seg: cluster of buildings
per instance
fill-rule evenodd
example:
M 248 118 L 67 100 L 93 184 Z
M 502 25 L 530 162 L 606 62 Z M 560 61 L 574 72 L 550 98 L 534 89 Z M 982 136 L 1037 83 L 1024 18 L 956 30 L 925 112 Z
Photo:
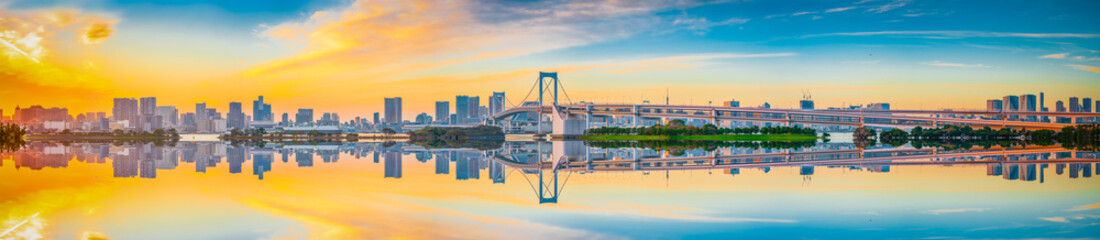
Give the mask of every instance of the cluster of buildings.
M 1037 95 L 1032 94 L 1014 95 L 1009 95 L 1005 96 L 1000 99 L 990 99 L 986 101 L 986 111 L 995 112 L 1047 112 L 1051 111 L 1045 106 L 1045 94 L 1041 92 Z M 1055 102 L 1055 108 L 1054 112 L 1080 112 L 1089 113 L 1094 111 L 1093 99 L 1088 97 L 1079 99 L 1078 97 L 1070 97 L 1068 100 L 1068 108 L 1066 102 L 1059 100 Z M 1049 122 L 1053 120 L 1051 118 L 1023 115 L 1008 115 L 1011 120 L 1019 120 Z M 1052 121 L 1063 123 L 1071 122 L 1069 118 L 1057 118 Z M 1100 100 L 1095 102 L 1096 106 L 1100 106 Z
M 23 126 L 34 132 L 61 132 L 67 130 L 77 132 L 141 131 L 150 132 L 160 129 L 175 129 L 181 133 L 223 133 L 233 129 L 263 128 L 271 131 L 279 129 L 287 131 L 358 132 L 380 131 L 387 128 L 400 131 L 407 125 L 462 125 L 482 123 L 492 115 L 505 110 L 505 92 L 493 92 L 485 106 L 478 96 L 457 95 L 453 105 L 447 101 L 436 102 L 435 115 L 421 113 L 412 121 L 403 119 L 403 105 L 401 97 L 385 98 L 383 113 L 374 112 L 372 119 L 357 117 L 342 122 L 339 114 L 334 112 L 315 113 L 313 108 L 301 108 L 293 113 L 283 113 L 280 119 L 276 119 L 271 105 L 261 96 L 252 102 L 250 116 L 245 111 L 245 106 L 240 102 L 230 102 L 224 113 L 204 102 L 195 104 L 194 112 L 182 112 L 174 106 L 158 106 L 156 97 L 132 98 L 114 98 L 111 112 L 94 112 L 82 113 L 72 116 L 67 108 L 45 108 L 37 105 L 29 108 L 16 107 L 13 115 L 7 118 L 0 109 L 0 122 L 12 122 Z

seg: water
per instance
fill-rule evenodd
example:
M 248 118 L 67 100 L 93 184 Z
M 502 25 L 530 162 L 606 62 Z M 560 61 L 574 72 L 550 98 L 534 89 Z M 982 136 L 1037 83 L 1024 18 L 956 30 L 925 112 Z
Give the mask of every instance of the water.
M 163 147 L 150 144 L 75 143 L 67 144 L 34 142 L 18 152 L 0 155 L 0 230 L 13 230 L 0 238 L 76 239 L 100 235 L 115 239 L 293 239 L 460 238 L 465 239 L 690 238 L 1076 238 L 1100 236 L 1100 182 L 1091 175 L 1100 174 L 1099 154 L 1039 146 L 961 150 L 923 149 L 877 145 L 861 150 L 850 143 L 819 143 L 796 149 L 754 149 L 741 146 L 695 148 L 691 147 L 629 148 L 588 147 L 584 142 L 511 142 L 475 145 L 482 149 L 431 149 L 404 143 L 277 144 L 236 146 L 219 142 L 183 142 Z

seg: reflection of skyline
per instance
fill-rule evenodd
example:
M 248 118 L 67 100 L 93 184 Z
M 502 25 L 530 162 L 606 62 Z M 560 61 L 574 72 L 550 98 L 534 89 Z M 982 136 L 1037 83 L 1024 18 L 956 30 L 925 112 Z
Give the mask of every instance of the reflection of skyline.
M 175 170 L 181 162 L 194 165 L 196 173 L 205 173 L 225 159 L 229 173 L 236 174 L 243 172 L 247 162 L 251 160 L 252 174 L 263 180 L 265 173 L 273 170 L 277 153 L 285 164 L 293 157 L 297 167 L 313 167 L 317 158 L 324 164 L 337 164 L 341 154 L 347 154 L 356 158 L 374 156 L 376 163 L 383 164 L 383 177 L 399 179 L 403 176 L 404 156 L 411 155 L 411 161 L 434 164 L 433 173 L 439 175 L 454 175 L 454 180 L 481 180 L 483 170 L 491 183 L 504 183 L 510 167 L 526 173 L 537 173 L 522 165 L 550 161 L 553 154 L 548 146 L 539 147 L 537 143 L 509 143 L 502 149 L 483 151 L 468 149 L 428 149 L 403 143 L 386 146 L 376 143 L 354 143 L 311 145 L 298 145 L 234 146 L 219 142 L 186 142 L 171 146 L 157 146 L 151 143 L 119 146 L 103 143 L 75 143 L 68 146 L 57 143 L 35 142 L 16 152 L 0 155 L 0 166 L 10 158 L 15 168 L 41 170 L 47 168 L 67 168 L 72 160 L 93 164 L 105 164 L 109 158 L 113 170 L 112 177 L 156 179 L 158 170 Z M 811 162 L 817 161 L 843 160 L 855 148 L 843 144 L 820 144 L 810 148 L 795 150 L 768 149 L 724 148 L 708 151 L 700 148 L 674 151 L 630 148 L 612 149 L 584 148 L 582 158 L 570 158 L 561 168 L 573 171 L 587 163 L 581 171 L 620 170 L 643 170 L 652 168 L 719 169 L 730 176 L 740 174 L 742 168 L 753 168 L 768 173 L 773 166 L 786 166 L 798 168 L 799 176 L 813 176 L 817 167 L 840 168 L 889 174 L 891 165 L 906 164 L 959 164 L 974 163 L 985 164 L 987 176 L 998 176 L 1009 181 L 1046 181 L 1046 171 L 1053 165 L 1055 175 L 1071 179 L 1089 178 L 1094 174 L 1100 174 L 1100 164 L 1089 160 L 1100 159 L 1099 153 L 1062 150 L 1004 155 L 1000 153 L 970 156 L 957 156 L 942 152 L 946 157 L 933 158 L 926 162 L 909 162 L 905 160 L 865 162 Z M 899 155 L 888 150 L 918 151 L 913 149 L 891 148 L 871 148 L 862 153 L 865 157 Z M 507 156 L 512 160 L 500 161 L 499 156 Z M 820 152 L 824 155 L 794 155 Z M 929 158 L 916 154 L 912 159 Z M 1065 160 L 1071 162 L 1031 162 Z M 725 160 L 699 160 L 719 157 Z M 781 165 L 754 166 L 761 163 Z M 738 156 L 754 156 L 747 160 Z M 811 161 L 802 165 L 797 161 Z

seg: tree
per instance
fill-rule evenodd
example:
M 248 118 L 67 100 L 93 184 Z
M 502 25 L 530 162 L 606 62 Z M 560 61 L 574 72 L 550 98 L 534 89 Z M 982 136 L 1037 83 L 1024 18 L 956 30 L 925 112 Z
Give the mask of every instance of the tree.
M 381 131 L 384 135 L 392 135 L 396 134 L 396 131 L 390 128 L 386 128 Z

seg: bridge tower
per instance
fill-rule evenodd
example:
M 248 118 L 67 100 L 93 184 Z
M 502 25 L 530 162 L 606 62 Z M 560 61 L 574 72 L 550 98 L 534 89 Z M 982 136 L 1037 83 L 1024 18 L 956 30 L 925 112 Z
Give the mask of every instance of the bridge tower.
M 539 106 L 536 111 L 538 118 L 537 126 L 536 135 L 541 135 L 543 130 L 542 125 L 542 117 L 544 113 L 542 110 L 542 106 L 544 106 L 544 100 L 547 86 L 548 85 L 544 82 L 546 78 L 550 78 L 552 82 L 554 94 L 553 95 L 553 106 L 557 107 L 558 103 L 558 90 L 560 89 L 560 85 L 558 77 L 557 72 L 541 72 L 540 70 L 538 79 L 539 93 L 539 101 L 538 99 Z

